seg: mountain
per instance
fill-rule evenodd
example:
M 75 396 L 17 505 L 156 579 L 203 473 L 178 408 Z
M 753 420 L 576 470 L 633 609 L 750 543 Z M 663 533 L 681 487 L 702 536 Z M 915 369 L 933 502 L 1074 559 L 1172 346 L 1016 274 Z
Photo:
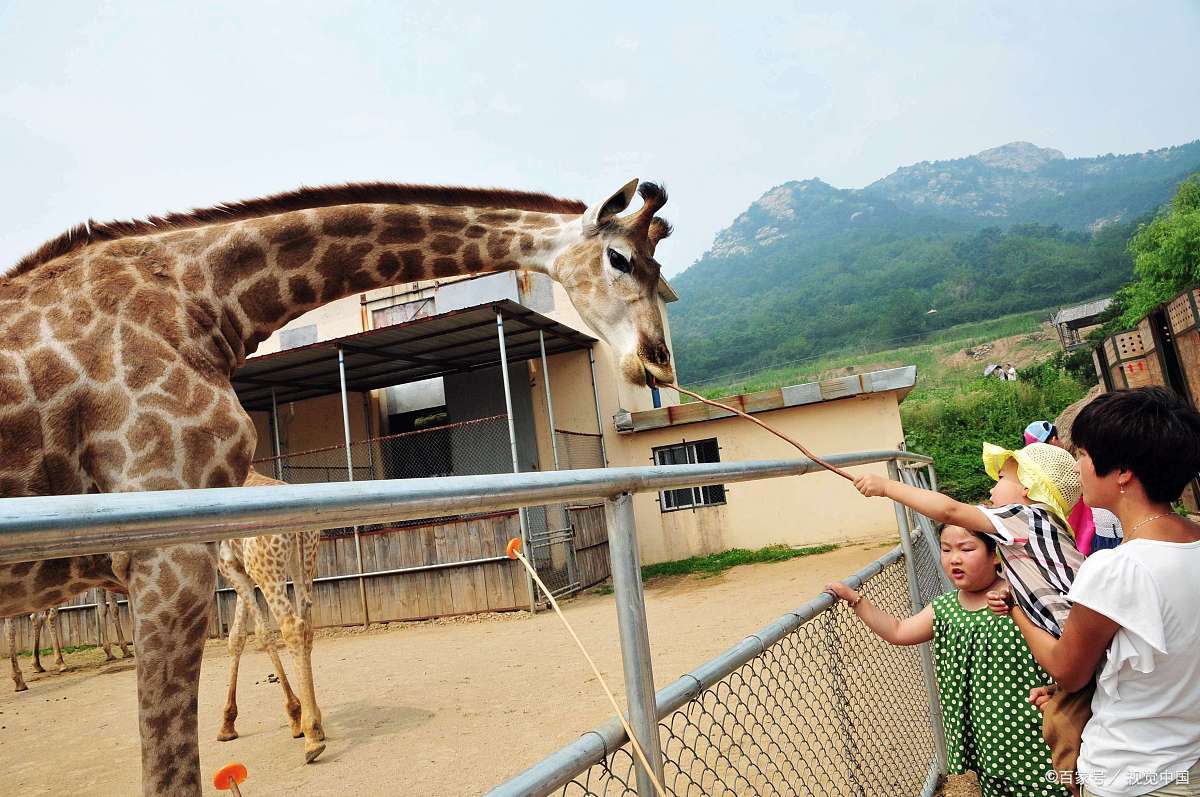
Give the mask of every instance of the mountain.
M 1185 145 L 1134 155 L 1066 159 L 1060 151 L 1018 141 L 955 160 L 925 162 L 902 168 L 862 189 L 838 189 L 818 179 L 788 182 L 770 189 L 718 234 L 711 249 L 672 282 L 681 299 L 670 307 L 678 367 L 684 380 L 697 380 L 816 355 L 842 347 L 889 342 L 947 326 L 1021 310 L 1047 308 L 1108 293 L 1128 279 L 1132 265 L 1124 247 L 1136 224 L 1170 198 L 1178 181 L 1200 168 L 1200 140 Z

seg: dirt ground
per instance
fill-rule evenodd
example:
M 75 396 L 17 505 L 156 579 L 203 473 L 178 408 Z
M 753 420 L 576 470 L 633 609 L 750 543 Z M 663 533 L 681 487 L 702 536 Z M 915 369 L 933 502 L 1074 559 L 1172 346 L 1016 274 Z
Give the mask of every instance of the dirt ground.
M 320 632 L 314 648 L 315 679 L 328 737 L 326 753 L 311 766 L 302 764 L 302 743 L 287 734 L 278 686 L 267 680 L 272 668 L 265 654 L 248 648 L 241 667 L 238 728 L 242 738 L 225 744 L 215 741 L 225 690 L 228 659 L 224 644 L 214 641 L 206 649 L 200 692 L 201 761 L 206 774 L 232 759 L 245 763 L 251 773 L 244 792 L 251 797 L 301 792 L 307 797 L 326 795 L 478 795 L 610 717 L 604 695 L 558 620 L 548 612 L 532 617 L 523 613 Z M 5 795 L 131 795 L 139 792 L 139 747 L 136 718 L 136 686 L 132 661 L 101 665 L 98 650 L 70 655 L 71 672 L 33 675 L 28 657 L 22 660 L 30 690 L 19 695 L 0 687 L 0 763 Z M 645 590 L 657 684 L 663 685 L 818 593 L 828 581 L 849 575 L 882 554 L 890 544 L 880 541 L 779 563 L 737 568 L 710 580 L 691 577 L 655 581 Z M 565 612 L 621 700 L 621 670 L 613 596 L 592 592 L 565 604 Z M 974 791 L 959 781 L 946 793 L 966 797 Z

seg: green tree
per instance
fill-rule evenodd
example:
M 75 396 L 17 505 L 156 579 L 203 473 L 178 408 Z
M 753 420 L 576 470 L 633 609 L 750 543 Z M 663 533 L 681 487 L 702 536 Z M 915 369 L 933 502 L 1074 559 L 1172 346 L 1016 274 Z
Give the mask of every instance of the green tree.
M 1181 183 L 1167 210 L 1147 224 L 1142 225 L 1130 241 L 1129 249 L 1134 259 L 1135 281 L 1122 292 L 1125 306 L 1122 322 L 1127 326 L 1133 326 L 1156 306 L 1171 299 L 1181 291 L 1200 281 L 1200 174 L 1194 174 Z

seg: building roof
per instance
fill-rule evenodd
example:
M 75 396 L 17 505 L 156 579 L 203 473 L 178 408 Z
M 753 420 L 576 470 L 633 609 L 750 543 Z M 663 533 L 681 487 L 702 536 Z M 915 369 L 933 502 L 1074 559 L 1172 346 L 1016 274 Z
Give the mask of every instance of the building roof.
M 1057 326 L 1065 323 L 1073 327 L 1087 326 L 1106 309 L 1110 306 L 1112 298 L 1105 298 L 1061 309 L 1053 316 L 1052 323 Z
M 800 384 L 758 392 L 720 398 L 720 402 L 737 408 L 751 414 L 792 407 L 827 402 L 859 395 L 897 391 L 901 402 L 915 386 L 916 366 L 896 368 L 851 375 L 825 381 Z M 732 413 L 698 402 L 694 402 L 638 412 L 622 412 L 616 416 L 617 430 L 623 432 L 637 432 L 722 418 L 733 417 Z
M 338 352 L 342 352 L 348 390 L 358 392 L 496 366 L 501 362 L 497 329 L 497 313 L 503 315 L 507 361 L 513 363 L 540 357 L 539 331 L 544 333 L 547 356 L 591 347 L 596 339 L 510 300 L 505 299 L 249 359 L 233 375 L 232 384 L 246 410 L 270 410 L 273 400 L 281 403 L 340 393 Z

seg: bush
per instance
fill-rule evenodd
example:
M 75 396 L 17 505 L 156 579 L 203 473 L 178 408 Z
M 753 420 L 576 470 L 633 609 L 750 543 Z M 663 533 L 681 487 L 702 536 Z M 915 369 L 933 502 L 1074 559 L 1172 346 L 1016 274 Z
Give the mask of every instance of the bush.
M 986 498 L 993 483 L 982 468 L 981 449 L 984 441 L 1011 448 L 1022 447 L 1024 428 L 1034 420 L 1053 420 L 1066 406 L 1082 397 L 1090 383 L 1078 380 L 1052 360 L 1021 371 L 1019 381 L 978 380 L 966 391 L 951 397 L 902 405 L 902 413 L 909 449 L 933 457 L 942 491 L 958 500 L 976 502 Z

